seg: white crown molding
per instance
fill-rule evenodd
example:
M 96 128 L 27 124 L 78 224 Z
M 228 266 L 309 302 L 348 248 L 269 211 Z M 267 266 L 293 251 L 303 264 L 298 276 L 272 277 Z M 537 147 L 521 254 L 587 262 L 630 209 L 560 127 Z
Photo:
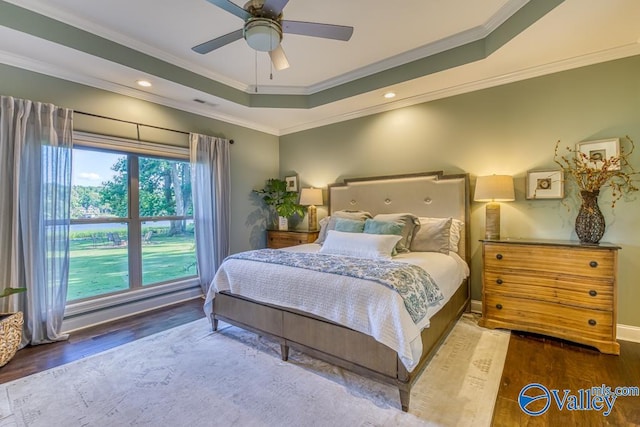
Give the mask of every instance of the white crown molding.
M 543 65 L 507 74 L 447 88 L 429 92 L 387 103 L 354 111 L 347 114 L 342 114 L 286 128 L 280 130 L 280 136 L 371 115 L 440 99 L 519 81 L 563 71 L 640 54 L 640 42 L 639 42 L 570 59 Z
M 278 136 L 279 132 L 276 128 L 266 126 L 238 117 L 211 111 L 212 106 L 208 103 L 203 104 L 182 102 L 170 99 L 146 92 L 134 89 L 101 79 L 90 77 L 80 73 L 41 62 L 33 59 L 20 56 L 4 51 L 0 51 L 0 63 L 6 64 L 38 73 L 70 81 L 92 87 L 105 90 L 126 96 L 150 102 L 188 112 L 266 133 Z
M 529 2 L 531 0 L 510 0 L 504 4 L 502 8 L 497 11 L 489 20 L 484 26 L 489 33 L 500 26 L 508 19 Z
M 485 38 L 527 3 L 530 0 L 510 0 L 484 24 L 439 40 L 434 42 L 385 59 L 325 81 L 309 86 L 307 90 L 308 95 L 343 84 L 421 59 Z
M 255 93 L 259 94 L 278 95 L 310 95 L 311 93 L 307 88 L 303 87 L 288 86 L 268 85 L 257 85 L 253 84 L 248 87 L 248 93 L 254 94 Z
M 230 115 L 212 111 L 210 105 L 176 101 L 99 79 L 90 77 L 78 72 L 53 66 L 45 63 L 6 52 L 0 50 L 0 62 L 21 68 L 128 96 L 211 118 L 273 135 L 280 136 L 366 116 L 465 93 L 580 67 L 640 54 L 640 43 L 632 43 L 623 46 L 523 70 L 503 75 L 426 93 L 371 107 L 352 111 L 346 114 L 340 114 L 279 129 L 242 118 L 236 115 Z
M 138 51 L 184 69 L 188 70 L 236 89 L 245 92 L 249 92 L 250 87 L 243 83 L 223 75 L 214 72 L 207 68 L 175 56 L 135 39 L 127 37 L 121 33 L 113 31 L 95 22 L 84 19 L 60 9 L 54 7 L 48 4 L 44 1 L 36 0 L 4 0 L 10 3 L 67 24 L 117 43 L 124 46 Z
M 482 39 L 488 35 L 526 4 L 530 0 L 509 0 L 484 24 L 437 41 L 366 66 L 358 69 L 306 87 L 257 85 L 259 92 L 266 94 L 301 95 L 309 95 L 396 67 Z M 255 93 L 255 85 L 248 85 L 223 75 L 214 72 L 210 69 L 188 61 L 142 42 L 125 36 L 121 33 L 113 31 L 95 22 L 84 19 L 65 11 L 54 7 L 41 0 L 6 0 L 8 2 L 70 25 L 175 65 L 246 93 Z
M 385 59 L 325 81 L 309 86 L 308 93 L 316 93 L 343 84 L 406 64 L 427 57 L 446 51 L 483 38 L 486 34 L 485 29 L 479 26 L 429 44 Z

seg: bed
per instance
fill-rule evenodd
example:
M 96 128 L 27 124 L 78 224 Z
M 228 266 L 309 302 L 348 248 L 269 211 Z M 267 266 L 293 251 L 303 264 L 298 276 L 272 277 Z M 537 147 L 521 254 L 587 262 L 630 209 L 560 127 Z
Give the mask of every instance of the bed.
M 322 221 L 321 244 L 308 244 L 280 250 L 267 249 L 231 255 L 218 271 L 207 295 L 205 307 L 215 331 L 220 320 L 271 338 L 280 343 L 282 360 L 287 360 L 290 347 L 375 380 L 398 386 L 402 411 L 408 411 L 411 387 L 461 314 L 469 308 L 469 185 L 468 174 L 444 175 L 442 171 L 397 176 L 347 179 L 342 183 L 329 185 L 329 217 Z M 385 226 L 394 221 L 403 229 L 394 229 L 395 238 L 383 232 L 355 233 L 347 227 L 359 227 L 361 223 Z M 424 285 L 406 286 L 403 278 L 400 284 L 389 283 L 389 277 L 419 276 L 415 280 L 435 282 L 436 290 Z M 369 255 L 370 249 L 388 253 L 390 247 L 395 255 L 384 259 Z M 352 257 L 352 241 L 355 249 L 367 252 L 361 259 Z M 433 223 L 448 233 L 433 238 Z M 411 235 L 405 235 L 410 221 L 416 224 Z M 369 275 L 371 270 L 381 271 L 375 278 Z M 319 257 L 324 265 L 316 267 L 314 263 Z M 326 272 L 327 264 L 335 271 Z M 368 269 L 369 264 L 379 267 Z M 436 240 L 436 249 L 431 248 Z

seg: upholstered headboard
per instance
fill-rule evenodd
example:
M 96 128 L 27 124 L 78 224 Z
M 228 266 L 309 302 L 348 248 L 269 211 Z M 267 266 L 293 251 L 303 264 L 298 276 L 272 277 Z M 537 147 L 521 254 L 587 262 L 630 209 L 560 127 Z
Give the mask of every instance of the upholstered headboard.
M 468 174 L 444 175 L 442 171 L 436 171 L 415 174 L 345 179 L 343 183 L 329 184 L 329 214 L 339 210 L 360 210 L 367 211 L 374 215 L 382 213 L 401 213 L 408 212 L 420 217 L 451 217 L 463 221 L 465 225 L 462 235 L 458 253 L 470 266 L 469 251 L 469 179 Z

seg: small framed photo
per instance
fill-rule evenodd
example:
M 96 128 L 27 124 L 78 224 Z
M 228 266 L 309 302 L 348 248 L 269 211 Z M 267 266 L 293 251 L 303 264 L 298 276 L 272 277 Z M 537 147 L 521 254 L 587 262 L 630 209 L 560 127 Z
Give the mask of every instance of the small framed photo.
M 290 176 L 286 176 L 285 178 L 287 191 L 296 192 L 298 192 L 298 177 L 297 175 L 294 175 Z
M 560 199 L 564 198 L 564 175 L 562 169 L 554 169 L 552 170 L 536 170 L 528 171 L 526 177 L 526 199 Z
M 604 162 L 611 162 L 612 158 L 619 158 L 620 154 L 620 145 L 619 138 L 601 140 L 581 142 L 576 145 L 576 155 L 580 157 L 581 160 L 585 162 L 590 169 L 602 169 Z M 608 164 L 607 170 L 619 170 L 621 165 L 617 162 Z

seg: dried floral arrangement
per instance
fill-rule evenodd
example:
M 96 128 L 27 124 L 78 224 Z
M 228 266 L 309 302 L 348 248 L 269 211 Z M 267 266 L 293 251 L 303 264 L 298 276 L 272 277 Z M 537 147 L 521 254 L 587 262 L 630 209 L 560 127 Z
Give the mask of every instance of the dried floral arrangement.
M 559 152 L 561 141 L 557 141 L 555 149 L 554 160 L 571 180 L 575 182 L 580 191 L 598 192 L 603 188 L 610 187 L 612 191 L 612 203 L 610 207 L 614 208 L 617 201 L 625 195 L 640 190 L 634 183 L 634 177 L 638 174 L 630 164 L 629 159 L 635 148 L 634 141 L 628 136 L 624 136 L 630 147 L 626 149 L 622 143 L 619 155 L 597 161 L 598 165 L 584 153 L 578 150 L 567 147 L 564 155 Z

